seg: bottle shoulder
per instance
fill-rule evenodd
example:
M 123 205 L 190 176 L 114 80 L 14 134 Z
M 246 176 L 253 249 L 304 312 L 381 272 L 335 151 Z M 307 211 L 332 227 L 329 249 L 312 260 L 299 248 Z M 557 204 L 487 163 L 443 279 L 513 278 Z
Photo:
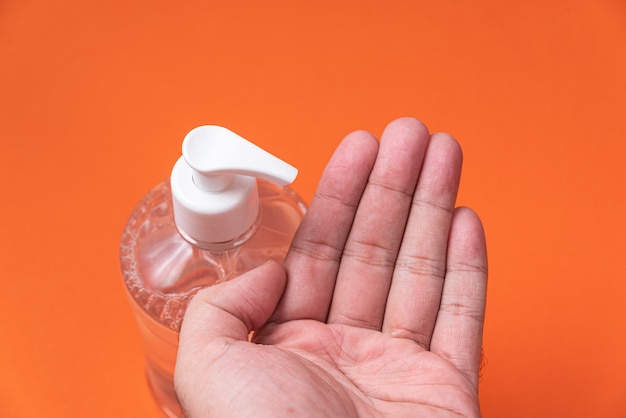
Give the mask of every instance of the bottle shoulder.
M 306 211 L 306 205 L 302 198 L 290 187 L 281 187 L 269 182 L 260 179 L 258 180 L 259 200 L 261 208 L 260 228 L 265 228 L 292 234 L 299 224 Z

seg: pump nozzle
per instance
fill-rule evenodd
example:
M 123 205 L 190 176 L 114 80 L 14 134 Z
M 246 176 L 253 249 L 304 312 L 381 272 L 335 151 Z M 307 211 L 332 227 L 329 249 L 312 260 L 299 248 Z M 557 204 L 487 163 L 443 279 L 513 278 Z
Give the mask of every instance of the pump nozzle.
M 297 169 L 224 127 L 211 125 L 198 127 L 189 132 L 183 142 L 182 150 L 185 161 L 194 170 L 193 177 L 197 186 L 206 191 L 219 191 L 228 186 L 228 180 L 232 180 L 231 175 L 243 175 L 261 178 L 283 186 L 290 184 L 297 175 Z
M 297 175 L 297 169 L 222 126 L 199 126 L 189 132 L 183 141 L 182 152 L 183 156 L 177 161 L 172 172 L 171 180 L 175 222 L 182 235 L 194 244 L 202 246 L 229 242 L 241 236 L 253 226 L 258 216 L 259 206 L 256 178 L 261 178 L 283 186 L 290 184 Z

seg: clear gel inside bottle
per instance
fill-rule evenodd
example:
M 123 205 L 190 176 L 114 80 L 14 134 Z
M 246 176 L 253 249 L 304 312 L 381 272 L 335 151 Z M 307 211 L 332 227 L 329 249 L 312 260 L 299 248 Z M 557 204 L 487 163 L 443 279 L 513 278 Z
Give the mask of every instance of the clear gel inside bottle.
M 295 232 L 305 211 L 305 203 L 290 187 L 280 187 L 263 180 L 257 180 L 260 200 L 260 219 L 252 236 L 241 245 L 219 251 L 211 251 L 198 248 L 186 241 L 179 233 L 173 221 L 171 194 L 169 181 L 163 182 L 146 195 L 132 214 L 124 231 L 121 244 L 121 264 L 123 277 L 138 324 L 146 358 L 146 373 L 150 388 L 157 402 L 169 417 L 177 417 L 182 415 L 173 387 L 173 375 L 178 343 L 178 333 L 189 299 L 200 289 L 235 277 L 271 259 L 279 263 L 283 261 Z

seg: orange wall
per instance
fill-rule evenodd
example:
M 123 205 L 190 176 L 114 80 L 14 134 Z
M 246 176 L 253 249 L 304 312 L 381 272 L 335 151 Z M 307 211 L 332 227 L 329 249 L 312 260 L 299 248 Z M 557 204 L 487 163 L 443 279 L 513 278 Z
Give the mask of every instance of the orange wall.
M 473 206 L 484 219 L 489 242 L 490 274 L 485 349 L 488 361 L 481 389 L 482 406 L 486 417 L 623 417 L 626 413 L 626 277 L 626 170 L 626 4 L 622 0 L 501 2 L 419 1 L 259 1 L 244 7 L 225 1 L 84 1 L 3 0 L 0 5 L 0 271 L 3 287 L 0 310 L 0 417 L 157 416 L 143 379 L 141 351 L 119 274 L 117 247 L 126 218 L 139 198 L 154 184 L 168 176 L 185 132 L 199 124 L 218 123 L 229 127 L 301 168 L 295 187 L 309 200 L 323 167 L 339 139 L 353 129 L 370 129 L 378 135 L 389 120 L 408 114 L 422 119 L 433 131 L 446 130 L 458 138 L 465 151 L 465 167 L 459 204 Z

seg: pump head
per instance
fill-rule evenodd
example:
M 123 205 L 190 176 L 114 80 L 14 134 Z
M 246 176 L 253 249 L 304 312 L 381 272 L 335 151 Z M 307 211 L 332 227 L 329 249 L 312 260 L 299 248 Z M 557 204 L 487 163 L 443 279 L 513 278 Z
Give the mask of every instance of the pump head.
M 261 178 L 283 186 L 290 184 L 297 175 L 297 169 L 229 130 L 220 126 L 208 125 L 198 127 L 190 131 L 183 140 L 182 155 L 175 164 L 171 176 L 171 185 L 175 223 L 180 233 L 193 244 L 202 247 L 210 247 L 231 242 L 242 236 L 253 227 L 259 215 L 259 202 L 256 178 Z

